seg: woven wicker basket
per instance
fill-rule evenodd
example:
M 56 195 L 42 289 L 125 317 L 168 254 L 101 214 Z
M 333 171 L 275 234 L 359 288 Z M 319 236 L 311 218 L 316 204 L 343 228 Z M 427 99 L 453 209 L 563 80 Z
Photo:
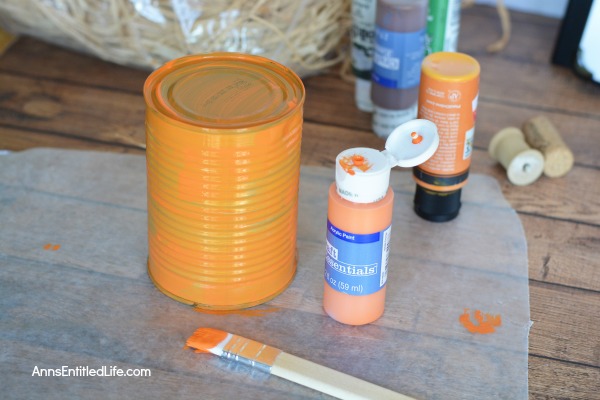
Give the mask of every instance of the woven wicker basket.
M 317 72 L 342 60 L 345 56 L 344 44 L 350 24 L 350 0 L 81 0 L 3 0 L 0 4 L 0 25 L 14 33 L 31 35 L 53 43 L 94 54 L 103 59 L 117 63 L 145 68 L 155 68 L 167 61 L 187 54 L 223 51 L 241 52 L 266 56 L 287 65 L 302 76 Z

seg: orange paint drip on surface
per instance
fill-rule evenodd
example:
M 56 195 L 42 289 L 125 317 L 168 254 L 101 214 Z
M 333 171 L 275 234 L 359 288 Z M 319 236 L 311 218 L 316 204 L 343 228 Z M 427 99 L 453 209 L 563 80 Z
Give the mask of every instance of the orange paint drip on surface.
M 477 324 L 476 324 L 471 321 L 469 309 L 465 309 L 463 314 L 460 315 L 459 320 L 464 327 L 471 333 L 485 334 L 489 334 L 495 332 L 495 328 L 501 325 L 501 315 L 493 315 L 488 313 L 484 314 L 479 310 L 474 310 L 474 317 Z
M 228 333 L 224 331 L 216 329 L 210 328 L 199 328 L 188 338 L 186 342 L 186 346 L 195 349 L 197 353 L 204 353 L 209 352 L 209 350 L 215 347 L 220 343 L 227 337 Z
M 341 166 L 344 171 L 351 175 L 355 175 L 354 167 L 364 172 L 368 171 L 372 166 L 364 156 L 356 154 L 351 156 L 342 157 L 339 162 Z

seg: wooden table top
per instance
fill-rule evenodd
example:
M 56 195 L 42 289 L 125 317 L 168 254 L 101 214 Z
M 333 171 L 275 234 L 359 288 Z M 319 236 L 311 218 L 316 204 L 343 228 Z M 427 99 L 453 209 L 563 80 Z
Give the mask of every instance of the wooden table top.
M 571 71 L 550 65 L 549 60 L 560 24 L 559 20 L 512 12 L 512 39 L 505 51 L 495 55 L 486 53 L 485 46 L 494 41 L 499 30 L 497 16 L 492 8 L 479 6 L 463 11 L 459 49 L 477 58 L 482 68 L 481 85 L 472 172 L 494 176 L 501 185 L 504 195 L 520 217 L 528 242 L 531 319 L 534 323 L 530 331 L 529 360 L 529 392 L 532 399 L 600 399 L 600 141 L 600 87 L 579 79 Z M 145 107 L 141 90 L 149 72 L 118 66 L 23 36 L 0 59 L 0 149 L 21 150 L 37 147 L 72 148 L 143 154 Z M 370 114 L 359 112 L 354 106 L 353 87 L 333 72 L 305 79 L 307 93 L 302 149 L 302 164 L 332 167 L 336 155 L 343 149 L 360 146 L 380 148 L 384 145 L 370 130 Z M 503 169 L 488 155 L 487 148 L 494 133 L 505 126 L 521 126 L 524 121 L 540 114 L 546 115 L 560 131 L 575 155 L 575 166 L 565 177 L 554 179 L 543 177 L 530 186 L 518 187 L 510 184 Z

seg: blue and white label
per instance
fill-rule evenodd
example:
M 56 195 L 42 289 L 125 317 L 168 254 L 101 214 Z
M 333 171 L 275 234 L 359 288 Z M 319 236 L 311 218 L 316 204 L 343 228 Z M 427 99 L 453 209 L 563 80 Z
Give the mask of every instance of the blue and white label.
M 377 26 L 375 34 L 375 49 L 372 79 L 375 82 L 383 86 L 395 89 L 405 89 L 414 87 L 418 85 L 420 80 L 420 68 L 424 57 L 425 51 L 426 28 L 415 32 L 399 32 L 389 31 Z
M 341 292 L 353 295 L 368 295 L 376 292 L 385 286 L 387 280 L 391 226 L 382 231 L 369 234 L 355 234 L 339 229 L 328 220 L 327 225 L 327 249 L 324 278 L 331 287 Z

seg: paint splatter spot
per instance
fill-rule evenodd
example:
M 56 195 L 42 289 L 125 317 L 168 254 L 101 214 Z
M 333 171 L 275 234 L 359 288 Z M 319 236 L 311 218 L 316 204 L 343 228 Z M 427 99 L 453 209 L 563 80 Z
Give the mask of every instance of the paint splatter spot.
M 52 251 L 56 251 L 60 249 L 61 245 L 57 244 L 54 244 L 48 243 L 42 248 L 45 250 Z
M 342 157 L 339 162 L 342 169 L 350 175 L 355 175 L 354 167 L 364 172 L 368 171 L 372 166 L 364 156 L 357 154 L 350 156 Z
M 423 138 L 423 137 L 416 132 L 412 132 L 411 135 L 413 145 L 414 144 L 418 144 L 422 142 Z
M 477 323 L 477 325 L 471 321 L 469 309 L 464 309 L 464 312 L 459 318 L 460 323 L 471 333 L 485 334 L 489 334 L 495 332 L 495 328 L 501 325 L 501 316 L 499 315 L 484 314 L 479 310 L 474 310 L 474 318 Z

